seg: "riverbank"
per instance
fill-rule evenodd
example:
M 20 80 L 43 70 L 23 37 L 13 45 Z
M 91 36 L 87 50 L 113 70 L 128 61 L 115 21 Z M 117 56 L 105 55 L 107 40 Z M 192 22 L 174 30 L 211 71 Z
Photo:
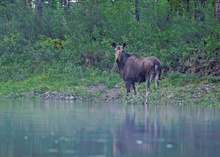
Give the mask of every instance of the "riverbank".
M 111 72 L 102 72 L 94 70 L 89 70 L 91 71 L 86 72 L 84 77 L 75 77 L 68 75 L 64 75 L 60 76 L 56 75 L 51 76 L 43 75 L 37 75 L 25 80 L 21 81 L 16 81 L 0 82 L 0 95 L 1 99 L 27 99 L 50 100 L 58 100 L 73 101 L 77 100 L 84 101 L 120 101 L 125 102 L 125 91 L 124 83 L 118 75 L 117 73 Z M 154 86 L 152 82 L 151 89 L 151 94 L 150 99 L 151 104 L 178 104 L 182 105 L 187 104 L 195 104 L 213 106 L 220 106 L 220 82 L 219 77 L 212 77 L 200 78 L 199 75 L 191 74 L 172 73 L 167 75 L 161 80 L 160 85 L 160 100 L 157 99 L 158 93 L 154 90 Z M 143 83 L 141 84 L 136 84 L 137 89 L 138 93 L 135 98 L 137 103 L 141 104 L 145 94 L 145 84 Z
M 92 1 L 84 1 L 70 7 L 54 3 L 50 5 L 46 1 L 38 6 L 32 7 L 27 3 L 14 0 L 13 3 L 8 2 L 0 3 L 0 23 L 0 62 L 0 99 L 29 99 L 48 100 L 53 99 L 57 100 L 104 101 L 124 101 L 125 92 L 124 83 L 117 73 L 113 72 L 113 68 L 115 63 L 115 56 L 114 49 L 111 45 L 112 42 L 119 44 L 127 42 L 126 51 L 141 56 L 155 56 L 159 58 L 162 64 L 163 74 L 160 91 L 161 95 L 160 101 L 157 100 L 157 95 L 153 89 L 150 102 L 153 104 L 194 104 L 215 105 L 219 103 L 219 95 L 220 57 L 219 53 L 220 47 L 220 24 L 214 15 L 215 5 L 208 3 L 197 4 L 191 3 L 186 5 L 190 9 L 186 11 L 183 5 L 178 5 L 178 8 L 173 8 L 174 5 L 165 0 L 144 3 L 142 2 L 137 5 L 132 1 L 98 1 L 95 3 Z M 145 84 L 137 85 L 138 91 L 138 99 L 144 96 L 145 90 Z M 139 11 L 139 19 L 134 20 L 134 10 Z

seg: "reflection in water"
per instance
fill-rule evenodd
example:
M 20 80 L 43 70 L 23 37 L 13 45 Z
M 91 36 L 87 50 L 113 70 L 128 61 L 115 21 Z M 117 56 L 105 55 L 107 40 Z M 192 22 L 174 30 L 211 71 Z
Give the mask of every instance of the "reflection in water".
M 134 107 L 132 110 L 131 106 L 127 106 L 126 109 L 125 117 L 124 122 L 120 124 L 118 128 L 116 129 L 116 133 L 114 137 L 114 147 L 113 151 L 115 156 L 123 156 L 121 155 L 128 156 L 138 156 L 145 153 L 151 153 L 156 146 L 156 142 L 151 140 L 153 136 L 153 138 L 157 138 L 158 135 L 157 118 L 155 117 L 154 121 L 151 123 L 147 110 L 146 111 L 146 118 L 144 123 L 142 123 L 138 124 L 135 120 L 136 120 L 136 112 L 134 112 Z M 129 109 L 131 108 L 133 113 L 129 115 Z M 144 111 L 146 109 L 142 106 Z
M 185 106 L 150 106 L 148 109 L 141 105 L 136 106 L 132 105 L 127 106 L 118 104 L 87 104 L 73 102 L 53 101 L 41 101 L 37 102 L 27 101 L 0 101 L 0 156 L 9 157 L 47 157 L 54 156 L 58 157 L 69 156 L 75 156 L 114 157 L 142 156 L 163 157 L 168 156 L 191 157 L 198 156 L 202 157 L 211 156 L 220 156 L 220 125 L 219 121 L 220 117 L 220 110 L 195 106 L 191 107 Z

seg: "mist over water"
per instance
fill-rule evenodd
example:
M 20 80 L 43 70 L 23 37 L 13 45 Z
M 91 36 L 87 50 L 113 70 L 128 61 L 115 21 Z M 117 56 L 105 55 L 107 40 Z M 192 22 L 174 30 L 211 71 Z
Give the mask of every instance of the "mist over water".
M 62 157 L 66 156 L 101 157 L 124 157 L 133 156 L 144 157 L 148 156 L 155 157 L 195 157 L 220 156 L 220 136 L 219 132 L 220 128 L 220 109 L 202 107 L 198 106 L 175 106 L 171 105 L 157 106 L 150 106 L 147 108 L 142 105 L 126 105 L 118 103 L 90 103 L 76 102 L 54 101 L 17 101 L 0 101 L 0 156 L 9 157 Z

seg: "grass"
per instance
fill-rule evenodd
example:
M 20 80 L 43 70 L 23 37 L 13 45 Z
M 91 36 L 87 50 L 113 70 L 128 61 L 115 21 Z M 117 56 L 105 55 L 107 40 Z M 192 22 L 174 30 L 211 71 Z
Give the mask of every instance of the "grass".
M 65 74 L 39 74 L 31 77 L 22 81 L 4 81 L 0 82 L 0 98 L 20 98 L 35 99 L 39 99 L 39 95 L 47 92 L 52 93 L 61 93 L 65 95 L 74 95 L 80 98 L 85 99 L 101 100 L 104 94 L 111 90 L 111 89 L 115 89 L 121 96 L 123 100 L 125 95 L 125 90 L 124 83 L 121 79 L 117 73 L 111 72 L 102 71 L 95 69 L 89 68 L 85 70 L 80 70 L 76 71 L 73 75 Z M 158 94 L 154 89 L 154 85 L 152 82 L 151 87 L 152 90 L 151 95 L 151 104 L 170 104 L 183 105 L 194 104 L 210 106 L 220 106 L 219 101 L 220 103 L 220 82 L 219 77 L 210 76 L 208 77 L 200 78 L 199 75 L 192 74 L 188 74 L 174 73 L 164 76 L 164 78 L 160 83 L 160 99 L 158 102 Z M 138 97 L 143 98 L 145 94 L 145 84 L 143 83 L 141 84 L 136 84 L 138 92 Z
M 170 75 L 166 76 L 164 80 L 162 82 L 162 89 L 164 93 L 164 99 L 169 99 L 176 100 L 178 101 L 172 101 L 179 103 L 180 101 L 184 103 L 185 104 L 196 104 L 200 105 L 201 104 L 203 105 L 214 106 L 216 105 L 220 107 L 220 94 L 219 96 L 220 91 L 219 86 L 220 88 L 220 78 L 218 77 L 211 76 L 207 77 L 201 77 L 198 75 L 193 74 L 189 74 L 171 73 Z
M 10 96 L 10 98 L 18 98 L 23 96 L 27 97 L 27 93 L 35 93 L 42 94 L 46 92 L 62 92 L 66 94 L 80 95 L 81 97 L 86 98 L 90 97 L 95 94 L 96 95 L 100 95 L 99 91 L 95 93 L 89 92 L 88 87 L 93 86 L 97 86 L 100 84 L 104 84 L 106 88 L 113 88 L 114 86 L 120 79 L 118 75 L 114 73 L 101 72 L 101 71 L 93 69 L 88 69 L 85 71 L 77 71 L 73 75 L 63 74 L 55 74 L 51 75 L 47 74 L 39 74 L 31 77 L 22 81 L 4 81 L 0 82 L 0 97 L 4 98 L 5 97 Z
M 159 91 L 160 95 L 160 99 L 158 101 L 158 92 L 156 91 L 155 90 L 154 83 L 151 83 L 151 87 L 150 104 L 163 104 L 184 105 L 203 105 L 213 107 L 217 106 L 220 107 L 220 78 L 218 77 L 211 76 L 207 77 L 200 77 L 199 75 L 193 74 L 186 74 L 176 73 L 174 72 L 164 76 L 164 79 L 160 81 L 160 89 Z M 136 85 L 138 92 L 138 97 L 144 98 L 145 94 L 145 85 L 143 82 L 142 84 L 138 84 Z

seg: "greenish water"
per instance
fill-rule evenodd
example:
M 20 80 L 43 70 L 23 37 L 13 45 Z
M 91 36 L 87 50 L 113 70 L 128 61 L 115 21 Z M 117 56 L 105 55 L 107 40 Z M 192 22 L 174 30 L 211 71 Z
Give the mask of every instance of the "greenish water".
M 220 156 L 220 110 L 196 106 L 151 106 L 147 108 L 141 105 L 127 105 L 108 103 L 96 104 L 59 101 L 0 101 L 0 157 L 76 157 L 130 157 L 144 157 L 148 156 L 155 157 L 216 157 Z

